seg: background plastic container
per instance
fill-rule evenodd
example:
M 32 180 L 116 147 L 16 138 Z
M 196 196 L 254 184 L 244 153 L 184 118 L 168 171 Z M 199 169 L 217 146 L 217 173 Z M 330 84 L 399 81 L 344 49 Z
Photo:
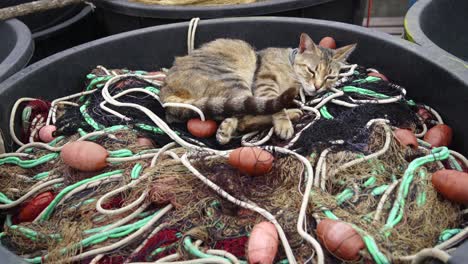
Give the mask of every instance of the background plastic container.
M 97 22 L 95 15 L 91 6 L 83 4 L 77 4 L 58 9 L 54 9 L 17 18 L 28 26 L 32 33 L 36 48 L 31 62 L 34 62 L 58 52 L 75 46 L 104 36 Z M 31 0 L 2 0 L 0 3 L 0 8 L 11 6 L 33 1 Z
M 405 20 L 405 35 L 407 39 L 421 45 L 435 50 L 440 52 L 443 50 L 467 62 L 468 62 L 468 24 L 467 20 L 468 12 L 468 0 L 462 0 L 438 1 L 436 0 L 418 0 L 410 9 L 407 14 Z
M 357 24 L 361 25 L 367 0 L 263 0 L 255 3 L 236 5 L 208 6 L 169 6 L 145 4 L 131 1 L 132 0 L 103 0 L 94 2 L 99 8 L 99 16 L 101 23 L 105 25 L 108 34 L 113 34 L 150 26 L 186 21 L 194 17 L 199 17 L 202 19 L 265 15 L 274 16 L 303 17 L 330 20 Z
M 395 37 L 389 37 L 387 34 L 352 25 L 335 22 L 295 18 L 258 17 L 254 18 L 232 18 L 201 21 L 196 34 L 196 47 L 211 40 L 222 37 L 239 38 L 248 41 L 258 49 L 274 46 L 285 47 L 297 47 L 300 32 L 307 32 L 316 42 L 325 36 L 333 36 L 339 46 L 358 42 L 357 48 L 349 60 L 354 63 L 377 68 L 391 80 L 407 88 L 409 97 L 419 102 L 424 102 L 435 108 L 454 130 L 453 148 L 468 155 L 468 124 L 466 120 L 465 112 L 468 101 L 468 69 L 446 58 L 440 58 L 435 54 L 416 45 Z M 85 44 L 52 56 L 30 66 L 0 85 L 0 128 L 6 133 L 11 107 L 19 97 L 37 97 L 51 100 L 58 97 L 68 95 L 82 90 L 85 77 L 97 64 L 112 68 L 120 68 L 154 70 L 171 65 L 175 56 L 185 55 L 187 51 L 186 42 L 188 23 L 174 24 L 147 28 L 112 36 Z M 6 136 L 5 142 L 11 143 L 11 138 Z
M 15 19 L 11 19 L 11 20 L 0 22 L 0 34 L 1 38 L 0 45 L 0 82 L 1 82 L 27 65 L 33 53 L 34 47 L 30 31 L 23 23 Z

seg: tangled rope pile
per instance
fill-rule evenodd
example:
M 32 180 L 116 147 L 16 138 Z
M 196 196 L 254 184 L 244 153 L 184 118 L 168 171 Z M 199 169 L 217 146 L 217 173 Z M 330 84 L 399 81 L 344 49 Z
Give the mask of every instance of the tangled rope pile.
M 468 233 L 464 225 L 462 208 L 440 196 L 430 182 L 432 174 L 444 167 L 459 171 L 467 170 L 468 162 L 462 155 L 445 147 L 433 147 L 419 139 L 419 147 L 404 145 L 392 135 L 393 128 L 406 128 L 422 139 L 430 127 L 443 122 L 439 114 L 433 109 L 406 99 L 406 89 L 368 74 L 376 70 L 352 65 L 343 68 L 340 79 L 332 90 L 319 93 L 311 97 L 302 96 L 296 103 L 305 114 L 295 125 L 295 135 L 291 141 L 283 141 L 273 135 L 272 130 L 253 132 L 239 138 L 223 149 L 212 139 L 194 138 L 183 125 L 171 126 L 164 121 L 164 107 L 157 96 L 165 78 L 164 70 L 158 72 L 111 70 L 99 66 L 88 75 L 85 91 L 48 102 L 33 98 L 20 98 L 13 107 L 10 123 L 10 134 L 19 147 L 16 152 L 0 154 L 0 209 L 6 220 L 0 238 L 2 244 L 31 263 L 51 262 L 128 263 L 245 263 L 250 256 L 249 238 L 255 225 L 266 220 L 273 224 L 282 246 L 274 258 L 277 263 L 328 263 L 333 260 L 357 261 L 364 258 L 379 263 L 422 261 L 429 255 L 447 262 L 448 254 Z M 91 172 L 73 168 L 60 156 L 67 145 L 84 141 L 93 142 L 105 149 L 108 155 L 104 167 Z M 274 157 L 273 168 L 264 175 L 254 176 L 241 172 L 227 160 L 234 149 L 241 146 L 262 148 Z M 333 249 L 327 235 L 318 231 L 327 219 L 348 223 L 362 245 L 349 260 L 339 248 L 346 243 L 347 236 Z M 39 142 L 41 127 L 55 125 L 54 140 L 49 143 Z M 23 131 L 19 138 L 13 125 L 20 108 Z

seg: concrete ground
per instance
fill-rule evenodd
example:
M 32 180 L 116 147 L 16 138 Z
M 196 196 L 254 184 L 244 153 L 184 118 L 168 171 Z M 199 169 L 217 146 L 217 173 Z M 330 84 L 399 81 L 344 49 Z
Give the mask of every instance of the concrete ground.
M 373 7 L 371 13 L 372 16 L 377 17 L 403 17 L 405 14 L 409 6 L 409 0 L 373 0 Z
M 404 17 L 409 7 L 410 0 L 373 0 L 371 12 L 370 27 L 387 33 L 393 35 L 398 36 L 402 36 L 404 31 L 403 23 L 404 21 Z M 367 6 L 366 8 L 365 17 L 366 17 L 363 21 L 363 26 L 367 25 Z

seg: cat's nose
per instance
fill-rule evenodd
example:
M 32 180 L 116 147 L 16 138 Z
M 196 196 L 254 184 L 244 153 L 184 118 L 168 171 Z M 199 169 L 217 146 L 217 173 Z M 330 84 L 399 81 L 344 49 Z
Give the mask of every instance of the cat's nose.
M 322 88 L 322 87 L 324 83 L 324 81 L 322 80 L 317 80 L 317 78 L 314 82 L 314 85 L 317 90 L 321 88 Z

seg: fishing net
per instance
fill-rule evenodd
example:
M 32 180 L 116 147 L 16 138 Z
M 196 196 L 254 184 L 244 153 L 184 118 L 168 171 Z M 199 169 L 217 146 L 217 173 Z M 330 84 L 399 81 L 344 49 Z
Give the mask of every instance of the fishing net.
M 166 124 L 165 111 L 157 96 L 165 78 L 165 71 L 149 72 L 98 67 L 88 74 L 83 92 L 52 102 L 37 100 L 20 102 L 22 131 L 21 136 L 22 146 L 17 153 L 0 156 L 0 208 L 5 220 L 0 243 L 31 263 L 110 263 L 196 261 L 231 263 L 245 262 L 249 256 L 249 238 L 255 225 L 265 221 L 275 222 L 281 244 L 275 257 L 275 263 L 321 261 L 321 255 L 325 255 L 325 263 L 341 263 L 342 259 L 310 241 L 316 237 L 317 224 L 324 219 L 341 220 L 353 226 L 365 245 L 358 253 L 361 258 L 379 263 L 404 262 L 423 249 L 453 242 L 464 226 L 462 208 L 438 195 L 430 181 L 432 174 L 443 167 L 459 170 L 465 169 L 446 147 L 432 148 L 420 139 L 420 148 L 403 147 L 391 132 L 395 128 L 405 128 L 422 137 L 427 129 L 440 122 L 434 110 L 406 99 L 406 90 L 398 85 L 369 75 L 366 68 L 357 66 L 344 73 L 334 88 L 296 102 L 305 114 L 294 123 L 294 138 L 285 141 L 275 136 L 270 129 L 237 136 L 227 145 L 219 145 L 214 138 L 199 139 L 191 135 L 184 124 Z M 83 172 L 68 166 L 60 157 L 62 146 L 80 140 L 92 141 L 106 149 L 109 154 L 106 167 L 96 172 Z M 252 176 L 242 172 L 230 164 L 228 157 L 232 150 L 242 146 L 259 146 L 273 156 L 272 170 L 262 175 Z M 46 144 L 37 142 L 39 128 L 50 124 L 55 124 L 54 140 Z M 47 192 L 54 198 L 42 203 L 36 197 Z M 421 109 L 428 109 L 424 120 L 419 113 Z M 150 139 L 145 145 L 141 139 Z

